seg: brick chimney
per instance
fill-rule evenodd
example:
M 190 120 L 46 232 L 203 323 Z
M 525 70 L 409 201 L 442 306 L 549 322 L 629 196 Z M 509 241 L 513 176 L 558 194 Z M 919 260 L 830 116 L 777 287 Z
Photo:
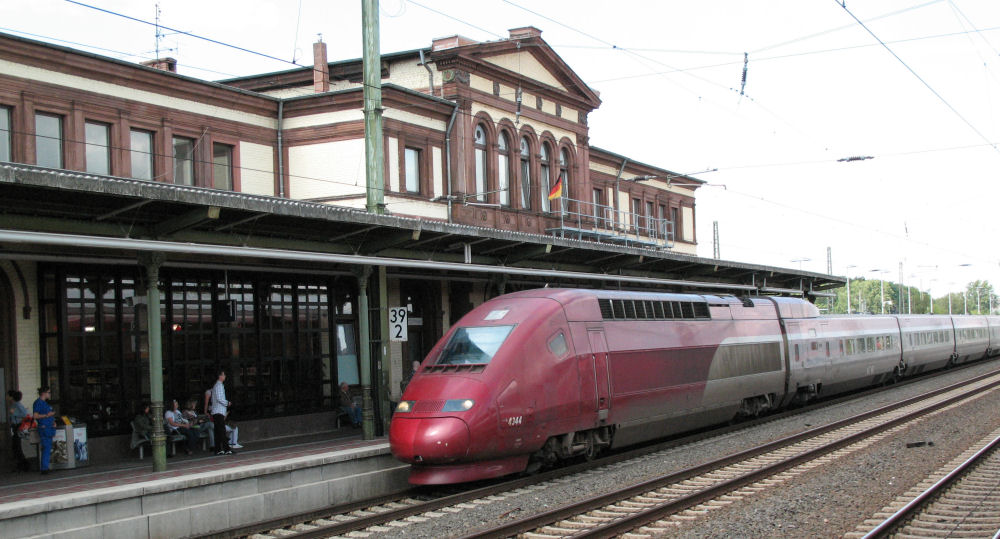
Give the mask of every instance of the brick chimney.
M 459 47 L 478 43 L 477 41 L 459 35 L 450 36 L 441 38 L 436 38 L 432 40 L 432 51 L 436 52 L 437 51 Z
M 177 73 L 177 60 L 171 57 L 167 57 L 139 63 L 141 65 L 173 73 Z
M 318 93 L 327 92 L 330 90 L 329 64 L 327 54 L 327 47 L 325 43 L 320 40 L 313 45 L 314 59 L 314 68 L 313 73 L 314 87 L 314 91 Z
M 542 32 L 538 28 L 531 26 L 516 28 L 509 30 L 509 39 L 513 40 L 520 39 L 528 39 L 540 36 Z

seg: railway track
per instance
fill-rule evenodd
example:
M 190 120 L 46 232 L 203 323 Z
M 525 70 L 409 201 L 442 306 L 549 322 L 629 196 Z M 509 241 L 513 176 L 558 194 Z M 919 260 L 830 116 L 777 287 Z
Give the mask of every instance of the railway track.
M 888 537 L 915 538 L 962 537 L 996 537 L 1000 531 L 1000 434 L 998 430 L 939 470 L 934 475 L 918 485 L 860 526 L 857 531 L 845 537 L 870 539 Z
M 261 539 L 292 537 L 299 538 L 344 536 L 362 530 L 374 535 L 437 517 L 546 487 L 549 482 L 566 480 L 575 474 L 588 472 L 597 468 L 655 454 L 659 452 L 774 421 L 808 411 L 876 393 L 884 389 L 873 389 L 827 400 L 815 406 L 783 412 L 739 424 L 697 433 L 619 453 L 593 461 L 572 465 L 540 474 L 455 493 L 445 493 L 414 489 L 397 495 L 368 500 L 319 512 L 308 513 L 260 524 L 251 528 L 236 529 L 214 535 L 219 538 L 246 537 Z M 957 387 L 986 379 L 996 373 L 979 376 L 891 406 L 896 407 L 905 406 L 929 395 L 953 390 Z
M 527 538 L 578 537 L 649 537 L 666 533 L 688 521 L 709 514 L 712 510 L 788 481 L 801 473 L 833 461 L 843 455 L 867 446 L 929 414 L 980 396 L 1000 386 L 1000 374 L 987 379 L 912 399 L 904 405 L 889 406 L 811 430 L 684 471 L 654 479 L 619 491 L 597 496 L 538 515 L 512 522 L 465 537 L 474 538 L 522 537 Z

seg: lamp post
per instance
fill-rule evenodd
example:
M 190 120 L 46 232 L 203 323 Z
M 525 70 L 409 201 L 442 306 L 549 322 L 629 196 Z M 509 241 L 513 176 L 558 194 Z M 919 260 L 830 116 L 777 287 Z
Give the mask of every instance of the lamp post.
M 968 315 L 968 286 L 963 291 L 963 311 L 965 315 Z M 963 263 L 958 265 L 960 267 L 970 267 L 973 265 L 970 263 Z
M 802 262 L 811 261 L 811 258 L 804 257 L 802 258 L 793 259 L 789 262 L 796 263 L 796 261 L 799 265 L 800 272 L 802 268 Z
M 884 286 L 884 274 L 888 272 L 888 270 L 880 269 L 876 269 L 870 270 L 870 272 L 879 273 L 880 277 L 880 296 L 881 310 L 881 314 L 885 314 L 885 309 Z
M 929 300 L 929 314 L 934 314 L 934 302 L 933 304 L 934 299 L 931 293 L 932 283 L 933 283 L 939 280 L 937 278 L 933 278 L 929 280 L 929 288 L 928 292 Z
M 952 295 L 950 291 L 950 287 L 951 288 L 956 284 L 953 282 L 949 282 L 948 303 L 949 301 L 949 315 L 952 315 Z
M 847 279 L 847 289 L 846 293 L 847 301 L 847 314 L 851 314 L 851 303 L 850 284 L 849 269 L 858 267 L 855 265 L 848 265 L 845 272 L 845 275 Z

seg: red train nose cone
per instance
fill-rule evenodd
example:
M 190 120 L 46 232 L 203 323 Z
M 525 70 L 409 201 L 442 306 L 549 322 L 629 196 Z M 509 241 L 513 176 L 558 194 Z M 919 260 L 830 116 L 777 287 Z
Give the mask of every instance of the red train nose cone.
M 416 463 L 448 463 L 467 456 L 470 445 L 470 435 L 468 427 L 465 422 L 457 418 L 402 418 L 397 415 L 392 421 L 390 427 L 390 448 L 395 457 L 405 462 Z

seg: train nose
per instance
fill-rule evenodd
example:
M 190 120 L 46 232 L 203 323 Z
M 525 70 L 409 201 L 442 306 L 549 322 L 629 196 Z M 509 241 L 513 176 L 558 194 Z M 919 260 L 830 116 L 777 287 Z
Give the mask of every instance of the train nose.
M 470 433 L 467 424 L 462 420 L 454 417 L 432 418 L 403 418 L 398 416 L 393 418 L 390 427 L 390 448 L 396 458 L 405 462 L 430 464 L 453 462 L 467 456 L 470 445 Z

